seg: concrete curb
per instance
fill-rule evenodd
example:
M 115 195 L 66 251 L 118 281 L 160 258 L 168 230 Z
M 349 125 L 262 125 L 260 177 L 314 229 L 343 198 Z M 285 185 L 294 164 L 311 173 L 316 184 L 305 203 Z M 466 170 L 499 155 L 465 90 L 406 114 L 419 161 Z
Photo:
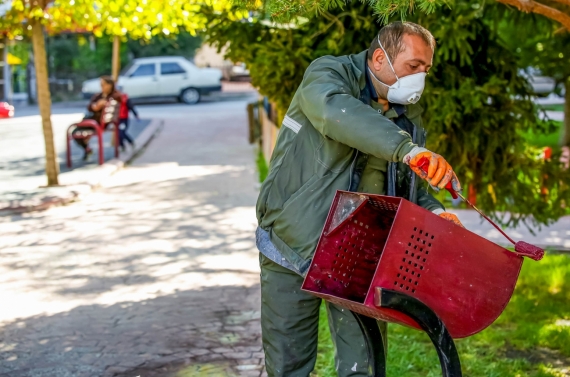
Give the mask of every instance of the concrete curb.
M 114 158 L 95 168 L 91 168 L 87 169 L 83 168 L 66 173 L 60 174 L 60 180 L 61 186 L 57 187 L 45 187 L 30 191 L 26 197 L 17 199 L 0 202 L 0 216 L 7 216 L 29 212 L 45 210 L 54 206 L 65 205 L 77 201 L 84 195 L 99 187 L 104 180 L 115 173 L 122 168 L 142 152 L 158 132 L 162 129 L 164 122 L 162 119 L 153 119 L 145 129 L 139 134 L 135 140 L 136 148 L 122 153 L 118 158 Z

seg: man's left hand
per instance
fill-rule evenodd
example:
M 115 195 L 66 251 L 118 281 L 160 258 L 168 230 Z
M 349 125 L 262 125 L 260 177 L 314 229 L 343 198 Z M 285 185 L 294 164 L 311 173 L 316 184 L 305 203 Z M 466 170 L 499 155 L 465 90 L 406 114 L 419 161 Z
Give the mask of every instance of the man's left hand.
M 444 219 L 454 223 L 455 224 L 464 228 L 465 228 L 460 221 L 456 215 L 451 213 L 445 212 L 443 212 L 438 215 Z

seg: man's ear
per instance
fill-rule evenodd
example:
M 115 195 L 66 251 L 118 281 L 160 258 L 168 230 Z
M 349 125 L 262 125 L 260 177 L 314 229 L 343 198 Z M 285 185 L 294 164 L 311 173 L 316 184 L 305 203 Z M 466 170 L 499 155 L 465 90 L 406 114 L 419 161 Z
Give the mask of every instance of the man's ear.
M 374 52 L 372 56 L 372 65 L 376 71 L 379 71 L 382 67 L 385 61 L 385 55 L 384 51 L 380 48 L 377 48 Z

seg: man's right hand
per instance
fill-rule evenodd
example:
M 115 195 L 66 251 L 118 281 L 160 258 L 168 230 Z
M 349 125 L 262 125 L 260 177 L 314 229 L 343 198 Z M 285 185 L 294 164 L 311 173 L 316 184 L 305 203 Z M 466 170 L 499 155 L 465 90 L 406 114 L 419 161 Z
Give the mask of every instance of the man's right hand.
M 420 147 L 415 147 L 404 157 L 403 162 L 409 165 L 412 170 L 423 179 L 424 179 L 431 185 L 440 189 L 442 189 L 451 181 L 453 189 L 456 191 L 461 191 L 461 185 L 450 164 L 440 155 Z M 427 168 L 427 172 L 419 166 L 420 161 L 425 158 L 429 161 L 429 167 Z

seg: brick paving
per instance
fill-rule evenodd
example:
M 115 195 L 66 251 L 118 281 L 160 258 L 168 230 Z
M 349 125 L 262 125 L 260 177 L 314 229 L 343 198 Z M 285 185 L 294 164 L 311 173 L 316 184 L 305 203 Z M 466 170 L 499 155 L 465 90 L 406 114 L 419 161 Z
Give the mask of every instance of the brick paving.
M 259 322 L 259 270 L 253 235 L 255 224 L 256 177 L 253 149 L 247 143 L 245 104 L 244 100 L 191 106 L 177 105 L 148 106 L 142 109 L 143 115 L 164 118 L 165 127 L 134 164 L 109 178 L 102 187 L 79 202 L 41 212 L 0 218 L 0 377 L 135 376 L 258 376 L 264 375 Z

